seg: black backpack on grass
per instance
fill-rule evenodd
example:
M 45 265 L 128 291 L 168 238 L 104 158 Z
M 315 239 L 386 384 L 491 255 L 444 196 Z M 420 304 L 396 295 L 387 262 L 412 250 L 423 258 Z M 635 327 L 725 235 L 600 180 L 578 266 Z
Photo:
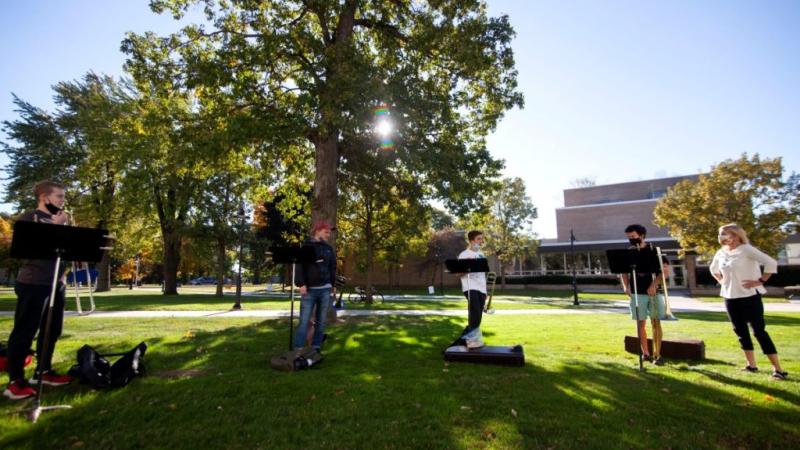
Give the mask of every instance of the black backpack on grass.
M 143 358 L 147 348 L 146 344 L 142 342 L 128 352 L 102 355 L 89 345 L 85 345 L 77 351 L 77 364 L 70 369 L 69 374 L 74 377 L 79 379 L 81 383 L 90 385 L 95 388 L 114 388 L 126 386 L 134 377 L 144 375 L 145 369 Z M 112 365 L 105 356 L 122 356 Z

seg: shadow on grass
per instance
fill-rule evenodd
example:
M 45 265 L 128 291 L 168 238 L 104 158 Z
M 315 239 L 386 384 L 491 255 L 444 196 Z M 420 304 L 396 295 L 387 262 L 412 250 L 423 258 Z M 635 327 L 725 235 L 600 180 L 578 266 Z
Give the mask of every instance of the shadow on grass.
M 254 322 L 217 331 L 188 334 L 179 341 L 152 342 L 147 358 L 152 373 L 170 373 L 169 377 L 148 376 L 123 389 L 87 395 L 87 388 L 71 386 L 65 390 L 48 390 L 47 403 L 72 403 L 76 409 L 43 416 L 38 424 L 22 426 L 0 440 L 3 447 L 180 448 L 495 448 L 609 448 L 792 447 L 800 443 L 794 407 L 776 408 L 742 403 L 743 398 L 708 384 L 679 379 L 658 371 L 639 373 L 631 365 L 574 359 L 541 366 L 533 342 L 523 342 L 529 359 L 523 368 L 444 363 L 439 352 L 463 329 L 465 319 L 449 317 L 402 318 L 348 318 L 330 329 L 331 337 L 324 351 L 325 359 L 318 368 L 298 373 L 281 373 L 268 368 L 268 359 L 287 350 L 288 326 L 286 319 Z M 796 395 L 769 389 L 769 395 L 788 402 L 797 401 Z M 487 341 L 502 341 L 502 336 L 487 335 Z M 174 377 L 181 372 L 197 376 Z M 739 386 L 739 380 L 721 380 Z M 758 386 L 741 386 L 762 391 Z
M 694 320 L 713 322 L 729 322 L 729 319 L 726 313 L 722 312 L 696 312 L 682 312 L 677 314 L 679 318 L 684 317 Z M 800 316 L 796 315 L 792 316 L 777 314 L 768 312 L 764 314 L 767 327 L 771 325 L 792 326 L 800 325 Z

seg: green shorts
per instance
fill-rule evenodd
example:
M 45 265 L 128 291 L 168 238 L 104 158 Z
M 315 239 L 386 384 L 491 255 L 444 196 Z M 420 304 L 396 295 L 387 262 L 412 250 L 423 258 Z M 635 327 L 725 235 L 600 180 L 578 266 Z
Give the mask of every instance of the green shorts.
M 666 306 L 663 294 L 658 294 L 655 296 L 650 296 L 646 294 L 639 294 L 636 303 L 634 303 L 634 295 L 631 293 L 630 306 L 631 318 L 635 320 L 637 319 L 637 315 L 634 306 L 638 309 L 638 320 L 646 320 L 648 317 L 654 319 L 662 319 L 666 318 Z

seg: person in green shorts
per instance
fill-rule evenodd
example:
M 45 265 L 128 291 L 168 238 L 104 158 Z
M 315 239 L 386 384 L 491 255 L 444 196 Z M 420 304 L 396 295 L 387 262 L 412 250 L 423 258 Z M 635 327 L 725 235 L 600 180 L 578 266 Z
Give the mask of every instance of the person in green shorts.
M 657 365 L 663 365 L 663 360 L 660 353 L 663 334 L 661 320 L 666 318 L 666 306 L 663 294 L 659 292 L 663 279 L 662 271 L 658 269 L 655 273 L 642 272 L 636 271 L 636 284 L 638 295 L 634 299 L 634 292 L 632 274 L 622 274 L 622 283 L 625 294 L 630 297 L 630 308 L 632 319 L 637 320 L 643 358 Z M 624 230 L 631 244 L 631 248 L 645 249 L 648 245 L 645 241 L 647 231 L 645 227 L 639 224 L 631 224 Z M 650 355 L 646 330 L 646 321 L 649 316 L 651 321 L 653 338 L 653 355 Z M 663 259 L 663 264 L 666 271 L 667 261 Z

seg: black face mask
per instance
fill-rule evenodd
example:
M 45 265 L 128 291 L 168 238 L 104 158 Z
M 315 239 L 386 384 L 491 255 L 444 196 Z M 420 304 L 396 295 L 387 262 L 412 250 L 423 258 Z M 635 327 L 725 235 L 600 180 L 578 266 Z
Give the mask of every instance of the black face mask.
M 642 242 L 641 238 L 629 238 L 629 241 L 631 245 L 638 245 Z
M 59 208 L 52 204 L 47 203 L 45 206 L 50 213 L 54 215 L 58 214 L 61 210 L 61 208 Z

